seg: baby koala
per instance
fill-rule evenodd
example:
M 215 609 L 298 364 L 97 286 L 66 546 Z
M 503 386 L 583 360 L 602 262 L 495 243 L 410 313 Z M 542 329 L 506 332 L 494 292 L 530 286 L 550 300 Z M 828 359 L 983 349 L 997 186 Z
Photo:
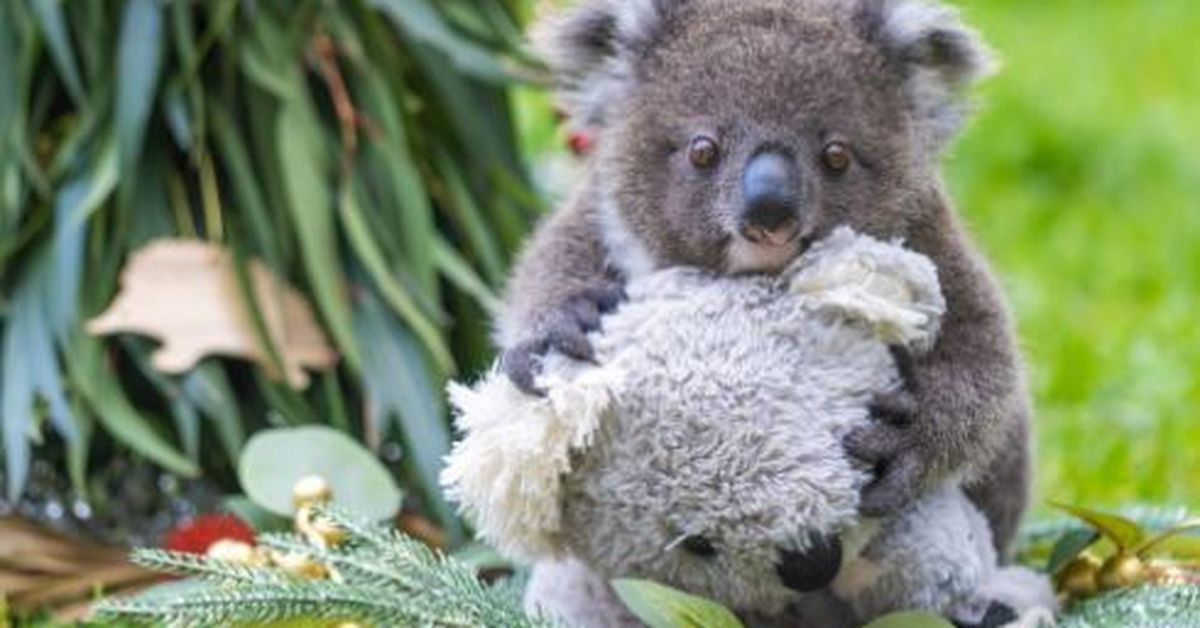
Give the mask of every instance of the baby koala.
M 1028 481 L 1027 395 L 1009 318 L 989 270 L 964 232 L 940 182 L 937 160 L 966 113 L 964 91 L 991 66 L 986 48 L 953 10 L 929 0 L 577 0 L 569 10 L 544 20 L 537 38 L 555 75 L 569 124 L 595 136 L 595 150 L 573 195 L 539 227 L 514 271 L 496 333 L 504 370 L 521 389 L 533 391 L 542 356 L 551 351 L 586 360 L 598 357 L 588 335 L 620 300 L 627 284 L 656 270 L 687 267 L 724 275 L 779 272 L 810 246 L 843 225 L 884 240 L 900 239 L 937 265 L 948 308 L 936 346 L 913 361 L 900 353 L 906 385 L 873 400 L 873 418 L 844 436 L 849 452 L 873 468 L 860 502 L 864 515 L 881 516 L 905 508 L 922 492 L 952 477 L 964 479 L 965 489 L 991 522 L 998 551 L 1005 553 L 1025 506 Z
M 833 628 L 859 625 L 888 612 L 918 608 L 940 613 L 963 626 L 993 628 L 1055 605 L 1047 579 L 1029 570 L 1000 565 L 987 521 L 953 480 L 946 480 L 884 518 L 860 517 L 860 489 L 871 480 L 870 468 L 846 455 L 840 443 L 847 433 L 868 423 L 871 400 L 904 384 L 888 348 L 899 345 L 919 356 L 932 347 L 945 307 L 934 267 L 925 256 L 842 229 L 818 242 L 778 277 L 723 277 L 692 269 L 667 269 L 630 282 L 628 303 L 605 319 L 605 330 L 592 336 L 598 362 L 589 364 L 551 353 L 535 383 L 546 395 L 528 395 L 497 372 L 472 387 L 452 386 L 451 399 L 463 437 L 451 454 L 442 480 L 485 539 L 510 556 L 536 564 L 525 601 L 530 608 L 584 627 L 639 626 L 609 589 L 609 578 L 647 578 L 725 603 L 751 626 Z

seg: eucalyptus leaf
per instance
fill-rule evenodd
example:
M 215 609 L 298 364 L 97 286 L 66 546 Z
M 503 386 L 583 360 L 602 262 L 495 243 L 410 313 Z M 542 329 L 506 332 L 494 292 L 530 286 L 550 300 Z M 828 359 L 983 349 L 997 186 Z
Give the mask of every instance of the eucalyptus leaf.
M 361 368 L 361 359 L 352 332 L 346 289 L 339 269 L 336 232 L 334 224 L 333 193 L 329 186 L 329 177 L 319 122 L 307 97 L 299 94 L 300 88 L 296 87 L 297 94 L 285 102 L 277 122 L 277 147 L 289 208 L 295 223 L 307 274 L 317 303 L 339 348 L 356 371 Z
M 1097 530 L 1122 549 L 1132 549 L 1144 540 L 1146 536 L 1145 530 L 1135 522 L 1128 518 L 1119 515 L 1061 503 L 1052 503 L 1052 505 L 1080 519 Z
M 953 624 L 941 617 L 931 613 L 919 611 L 903 611 L 882 616 L 867 624 L 864 628 L 954 628 Z
M 412 335 L 396 322 L 378 300 L 370 295 L 364 295 L 355 311 L 355 329 L 364 349 L 364 375 L 368 414 L 374 422 L 374 434 L 383 435 L 393 420 L 398 420 L 403 435 L 409 460 L 440 520 L 453 533 L 459 528 L 453 509 L 440 491 L 439 476 L 451 444 L 450 430 L 441 399 L 442 384 L 431 377 L 426 359 Z
M 162 8 L 159 0 L 129 0 L 123 13 L 116 65 L 116 80 L 117 88 L 115 109 L 117 142 L 120 168 L 122 175 L 122 190 L 132 190 L 136 183 L 138 163 L 160 73 L 162 58 L 163 26 Z
M 94 411 L 101 425 L 120 442 L 168 470 L 180 475 L 191 477 L 198 475 L 200 470 L 191 460 L 166 440 L 152 421 L 132 404 L 122 389 L 115 374 L 105 362 L 102 348 L 98 340 L 80 335 L 69 349 L 72 357 L 68 367 L 74 389 L 80 392 Z
M 299 479 L 315 475 L 324 478 L 332 488 L 334 504 L 360 516 L 381 521 L 394 516 L 399 510 L 402 494 L 389 473 L 371 452 L 345 434 L 325 426 L 305 426 L 262 431 L 251 438 L 244 449 L 238 465 L 238 475 L 243 491 L 258 505 L 279 515 L 289 516 L 294 512 L 293 489 Z
M 423 0 L 374 0 L 373 4 L 383 10 L 403 32 L 407 36 L 428 45 L 448 57 L 459 70 L 487 80 L 502 82 L 509 80 L 510 76 L 496 59 L 495 55 L 454 31 L 436 9 L 437 4 Z
M 71 39 L 62 10 L 63 0 L 33 0 L 32 9 L 49 47 L 51 55 L 70 94 L 77 106 L 86 107 L 86 99 L 82 80 L 71 44 Z
M 611 584 L 618 597 L 637 617 L 651 628 L 740 628 L 744 626 L 730 610 L 712 601 L 676 590 L 654 582 L 632 579 L 616 579 Z
M 1096 530 L 1072 530 L 1062 535 L 1054 545 L 1046 565 L 1046 572 L 1052 574 L 1056 573 L 1064 566 L 1097 541 L 1101 536 Z

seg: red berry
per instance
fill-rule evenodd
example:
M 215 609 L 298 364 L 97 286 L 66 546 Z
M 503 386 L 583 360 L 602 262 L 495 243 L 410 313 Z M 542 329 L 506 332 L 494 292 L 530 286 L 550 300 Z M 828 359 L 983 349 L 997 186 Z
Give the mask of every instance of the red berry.
M 255 545 L 255 531 L 239 518 L 229 514 L 203 514 L 178 525 L 168 532 L 163 543 L 163 549 L 203 555 L 215 543 L 220 540 L 231 540 L 240 541 L 251 545 Z
M 588 154 L 594 146 L 595 140 L 593 135 L 587 132 L 581 131 L 577 131 L 571 133 L 568 137 L 568 145 L 570 149 L 575 155 L 582 156 Z

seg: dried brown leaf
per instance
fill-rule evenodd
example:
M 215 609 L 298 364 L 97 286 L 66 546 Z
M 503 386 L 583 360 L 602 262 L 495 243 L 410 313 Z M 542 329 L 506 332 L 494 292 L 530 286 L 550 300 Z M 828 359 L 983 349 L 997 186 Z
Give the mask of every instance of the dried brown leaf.
M 257 363 L 271 376 L 278 377 L 268 353 L 256 335 L 251 314 L 239 291 L 230 252 L 218 246 L 194 240 L 160 239 L 135 252 L 121 274 L 122 289 L 106 311 L 87 323 L 87 332 L 96 335 L 130 332 L 151 336 L 163 343 L 152 356 L 153 366 L 167 373 L 184 373 L 205 356 L 216 355 L 248 359 Z M 269 333 L 283 363 L 285 380 L 294 388 L 305 389 L 311 380 L 304 367 L 321 369 L 331 367 L 337 359 L 305 296 L 275 276 L 263 263 L 253 259 L 249 265 L 254 294 Z

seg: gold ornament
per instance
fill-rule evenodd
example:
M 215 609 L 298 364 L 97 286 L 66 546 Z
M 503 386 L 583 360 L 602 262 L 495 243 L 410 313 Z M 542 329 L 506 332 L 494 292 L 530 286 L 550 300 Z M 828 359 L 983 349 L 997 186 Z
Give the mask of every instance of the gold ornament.
M 1107 590 L 1137 586 L 1145 582 L 1147 578 L 1146 564 L 1135 554 L 1125 551 L 1121 551 L 1108 559 L 1102 566 L 1098 575 L 1098 582 L 1101 589 Z
M 326 479 L 317 475 L 310 475 L 302 478 L 295 483 L 293 490 L 293 501 L 297 508 L 329 502 L 332 498 L 332 488 Z
M 308 556 L 296 553 L 288 554 L 275 553 L 272 557 L 274 564 L 278 567 L 298 577 L 308 579 L 324 579 L 330 576 L 329 568 Z
M 1086 598 L 1096 594 L 1099 588 L 1098 579 L 1101 563 L 1096 557 L 1085 554 L 1076 558 L 1063 567 L 1056 576 L 1056 582 L 1058 590 L 1073 599 Z
M 303 506 L 297 511 L 294 521 L 294 526 L 297 532 L 304 536 L 309 543 L 325 549 L 339 545 L 347 538 L 347 533 L 325 518 L 316 516 L 311 506 Z
M 236 563 L 248 566 L 263 566 L 268 562 L 265 556 L 256 548 L 245 542 L 227 539 L 221 539 L 212 544 L 206 552 L 206 556 L 214 560 Z

